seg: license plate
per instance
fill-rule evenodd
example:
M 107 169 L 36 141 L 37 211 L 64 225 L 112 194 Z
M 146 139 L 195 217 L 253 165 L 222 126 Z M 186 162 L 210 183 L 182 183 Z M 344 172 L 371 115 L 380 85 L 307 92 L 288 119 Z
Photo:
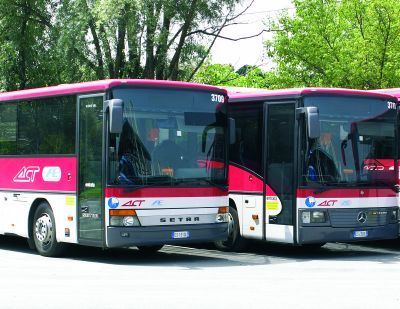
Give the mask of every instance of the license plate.
M 177 232 L 173 232 L 172 234 L 172 238 L 175 239 L 189 238 L 190 234 L 189 235 L 189 231 L 179 231 Z
M 353 237 L 356 238 L 363 238 L 368 237 L 368 231 L 353 231 Z

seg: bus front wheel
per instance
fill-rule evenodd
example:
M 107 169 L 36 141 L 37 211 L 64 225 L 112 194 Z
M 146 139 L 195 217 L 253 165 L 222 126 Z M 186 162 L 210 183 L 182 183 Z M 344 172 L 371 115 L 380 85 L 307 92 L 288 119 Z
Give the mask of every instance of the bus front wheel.
M 51 257 L 59 256 L 63 251 L 66 245 L 59 243 L 56 239 L 56 229 L 54 216 L 50 206 L 47 202 L 42 202 L 36 210 L 33 218 L 33 222 L 32 226 L 33 230 L 33 238 L 36 249 L 40 255 Z
M 244 249 L 245 247 L 245 239 L 242 238 L 240 234 L 240 228 L 239 223 L 238 214 L 236 209 L 230 206 L 229 207 L 229 232 L 228 239 L 224 241 L 217 241 L 214 243 L 216 247 L 220 250 L 225 251 L 239 251 Z

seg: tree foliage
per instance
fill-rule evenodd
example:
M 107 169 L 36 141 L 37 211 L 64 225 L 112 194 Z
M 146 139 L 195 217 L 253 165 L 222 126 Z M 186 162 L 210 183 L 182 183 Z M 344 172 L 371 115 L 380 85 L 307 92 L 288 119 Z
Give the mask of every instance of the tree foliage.
M 51 47 L 51 39 L 49 30 L 51 28 L 49 12 L 51 2 L 44 0 L 1 0 L 0 6 L 0 89 L 22 89 L 52 82 L 53 68 L 51 64 L 53 60 L 50 53 L 47 53 Z
M 249 87 L 252 88 L 268 88 L 268 77 L 269 73 L 264 73 L 260 68 L 253 66 L 245 66 L 236 71 L 232 65 L 214 64 L 209 64 L 203 66 L 195 76 L 194 81 L 201 83 L 209 84 L 219 86 Z
M 272 27 L 276 32 L 274 39 L 266 42 L 267 54 L 276 62 L 275 81 L 276 85 L 289 87 L 296 86 L 326 86 L 373 89 L 400 86 L 400 21 L 400 2 L 396 0 L 293 0 L 297 11 L 293 17 L 285 13 L 276 24 Z
M 20 89 L 41 85 L 107 78 L 139 78 L 183 80 L 191 79 L 207 57 L 212 46 L 223 28 L 233 23 L 237 17 L 234 13 L 235 6 L 243 0 L 2 0 L 0 4 L 0 43 L 2 47 L 0 53 L 0 88 L 5 90 Z

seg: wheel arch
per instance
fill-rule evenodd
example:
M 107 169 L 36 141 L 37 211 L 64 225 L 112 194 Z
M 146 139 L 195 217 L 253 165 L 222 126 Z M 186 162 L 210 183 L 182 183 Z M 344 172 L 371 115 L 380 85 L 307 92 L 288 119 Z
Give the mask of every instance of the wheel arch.
M 229 207 L 230 207 L 236 210 L 238 218 L 239 224 L 239 232 L 242 237 L 243 231 L 243 224 L 242 219 L 243 221 L 241 210 L 241 206 L 240 209 L 238 209 L 237 204 L 234 199 L 230 197 L 229 200 Z
M 233 208 L 237 211 L 237 207 L 235 201 L 231 198 L 229 198 L 229 206 Z

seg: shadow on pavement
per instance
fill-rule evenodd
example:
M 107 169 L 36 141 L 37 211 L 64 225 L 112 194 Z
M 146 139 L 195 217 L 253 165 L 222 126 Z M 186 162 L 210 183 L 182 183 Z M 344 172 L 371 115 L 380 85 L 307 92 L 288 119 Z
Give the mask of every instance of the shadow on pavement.
M 233 254 L 212 250 L 208 250 L 188 247 L 166 246 L 161 250 L 153 254 L 147 254 L 147 255 L 135 248 L 128 248 L 108 249 L 104 250 L 100 248 L 75 245 L 69 245 L 67 251 L 61 258 L 90 262 L 117 265 L 148 266 L 173 266 L 184 267 L 192 269 L 208 267 L 235 266 L 249 265 L 244 259 L 238 261 Z M 26 239 L 20 237 L 6 236 L 0 236 L 0 251 L 4 250 L 33 255 L 38 255 L 37 251 L 29 249 Z M 236 256 L 242 255 L 237 252 Z
M 371 261 L 379 263 L 395 263 L 400 261 L 400 241 L 386 241 L 350 244 L 338 243 L 329 243 L 321 248 L 315 249 L 251 241 L 244 252 L 223 252 L 216 250 L 212 244 L 203 244 L 183 247 L 179 246 L 165 246 L 161 251 L 151 255 L 146 255 L 135 248 L 123 249 L 110 249 L 104 250 L 100 248 L 71 245 L 66 253 L 62 258 L 90 262 L 117 265 L 148 266 L 160 266 L 183 267 L 191 269 L 198 269 L 210 267 L 225 267 L 255 265 L 263 265 L 314 261 L 318 260 L 347 261 Z M 0 236 L 0 250 L 6 250 L 28 254 L 37 255 L 36 251 L 29 249 L 26 239 L 17 237 L 6 237 Z
M 241 252 L 251 255 L 262 255 L 277 259 L 285 259 L 298 262 L 316 260 L 341 260 L 345 261 L 352 260 L 373 261 L 385 263 L 389 263 L 400 262 L 400 239 L 398 240 L 367 242 L 351 243 L 328 243 L 321 247 L 298 247 L 289 245 L 274 243 L 270 243 L 259 241 L 247 241 L 247 247 Z M 212 244 L 206 244 L 202 245 L 192 245 L 198 248 L 211 249 L 215 249 Z

